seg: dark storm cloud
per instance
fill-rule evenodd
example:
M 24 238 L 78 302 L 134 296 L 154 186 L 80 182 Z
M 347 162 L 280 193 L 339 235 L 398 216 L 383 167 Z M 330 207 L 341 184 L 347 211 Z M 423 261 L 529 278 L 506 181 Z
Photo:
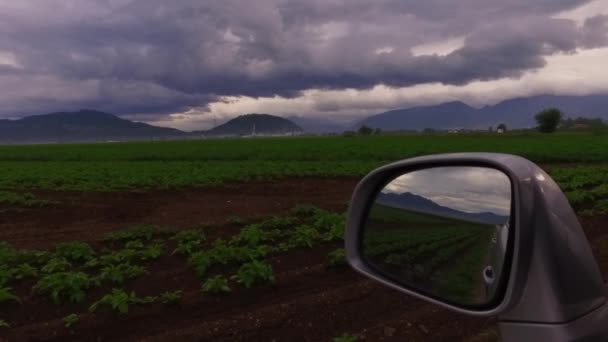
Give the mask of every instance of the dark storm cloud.
M 365 89 L 380 84 L 398 87 L 433 82 L 459 85 L 473 81 L 513 77 L 545 65 L 544 57 L 558 53 L 570 53 L 579 48 L 604 46 L 608 44 L 605 16 L 590 18 L 580 27 L 570 20 L 551 18 L 555 13 L 574 8 L 588 2 L 583 0 L 501 1 L 495 0 L 427 1 L 345 1 L 309 0 L 218 1 L 102 0 L 93 1 L 39 0 L 37 1 L 0 3 L 0 93 L 13 94 L 15 87 L 22 87 L 22 96 L 0 95 L 0 116 L 10 116 L 25 110 L 38 112 L 81 107 L 92 107 L 122 113 L 164 114 L 201 106 L 226 95 L 265 96 L 294 96 L 305 89 Z M 445 56 L 435 55 L 414 56 L 411 51 L 413 46 L 455 37 L 466 37 L 464 46 Z M 14 55 L 16 63 L 3 62 L 2 53 Z M 44 93 L 45 86 L 54 90 Z

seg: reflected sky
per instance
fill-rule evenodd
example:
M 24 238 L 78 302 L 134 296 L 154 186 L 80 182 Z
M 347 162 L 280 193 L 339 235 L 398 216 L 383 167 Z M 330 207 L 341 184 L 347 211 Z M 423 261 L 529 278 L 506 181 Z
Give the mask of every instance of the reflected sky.
M 509 216 L 511 204 L 511 186 L 509 178 L 503 173 L 495 169 L 480 167 L 438 167 L 411 172 L 396 178 L 383 189 L 381 193 L 411 193 L 425 197 L 440 205 L 461 211 L 472 213 L 490 212 L 502 216 Z

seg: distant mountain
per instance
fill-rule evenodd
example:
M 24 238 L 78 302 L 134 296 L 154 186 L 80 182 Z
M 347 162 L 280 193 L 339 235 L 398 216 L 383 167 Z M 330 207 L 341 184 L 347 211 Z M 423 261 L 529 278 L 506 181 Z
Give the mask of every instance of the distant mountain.
M 608 120 L 608 95 L 568 96 L 543 95 L 524 98 L 519 98 L 502 101 L 498 104 L 477 109 L 460 102 L 451 102 L 433 106 L 424 106 L 390 111 L 369 117 L 357 123 L 355 129 L 364 125 L 374 128 L 380 128 L 385 131 L 408 130 L 422 130 L 426 128 L 441 129 L 485 129 L 491 126 L 495 127 L 500 123 L 505 123 L 508 128 L 526 128 L 535 126 L 534 115 L 544 109 L 552 107 L 560 108 L 567 117 L 599 117 Z
M 299 133 L 303 131 L 302 128 L 287 119 L 281 117 L 265 114 L 248 114 L 240 116 L 210 130 L 204 132 L 205 135 L 226 136 L 268 135 L 277 135 Z
M 316 118 L 314 117 L 310 118 L 299 116 L 293 116 L 288 118 L 291 121 L 302 128 L 306 133 L 319 134 L 336 133 L 340 133 L 347 129 L 346 127 L 330 120 L 321 118 Z
M 390 193 L 379 193 L 377 200 L 380 204 L 397 208 L 404 208 L 408 210 L 434 215 L 456 219 L 488 224 L 503 224 L 508 221 L 508 217 L 495 214 L 490 212 L 472 213 L 465 212 L 442 206 L 424 197 L 407 192 L 402 194 Z
M 104 112 L 84 109 L 76 112 L 58 112 L 49 114 L 30 116 L 15 120 L 0 120 L 0 143 L 45 143 L 68 142 L 84 142 L 118 140 L 135 140 L 164 139 L 184 136 L 185 133 L 176 129 L 159 127 L 141 123 L 132 122 Z

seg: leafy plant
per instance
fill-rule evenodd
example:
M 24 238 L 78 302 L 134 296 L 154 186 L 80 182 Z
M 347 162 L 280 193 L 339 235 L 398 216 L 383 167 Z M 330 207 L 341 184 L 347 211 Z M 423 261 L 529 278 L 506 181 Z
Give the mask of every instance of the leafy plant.
M 145 247 L 138 252 L 138 255 L 140 259 L 144 261 L 156 259 L 160 257 L 162 255 L 164 247 L 164 243 L 161 241 L 157 241 L 159 242 L 154 243 L 151 245 Z
M 85 262 L 95 256 L 95 251 L 86 243 L 78 241 L 71 242 L 59 243 L 56 247 L 55 255 L 65 258 L 72 261 L 83 261 Z
M 0 328 L 10 328 L 10 324 L 9 324 L 4 320 L 0 319 Z
M 173 291 L 168 291 L 161 293 L 158 297 L 158 299 L 162 304 L 167 305 L 174 305 L 178 304 L 181 300 L 182 291 L 180 290 L 177 290 Z
M 86 290 L 95 285 L 99 285 L 98 281 L 93 279 L 83 272 L 59 272 L 44 276 L 34 285 L 33 290 L 38 293 L 43 294 L 48 294 L 53 302 L 56 304 L 60 304 L 65 302 L 78 303 L 82 302 L 86 297 Z
M 357 336 L 350 334 L 346 333 L 342 335 L 334 338 L 333 337 L 333 342 L 356 342 L 359 340 Z
M 227 293 L 231 291 L 231 290 L 228 284 L 228 280 L 224 276 L 220 275 L 217 275 L 209 279 L 202 285 L 202 291 L 207 292 L 214 294 Z
M 64 324 L 66 328 L 69 328 L 79 321 L 80 317 L 78 314 L 74 314 L 74 313 L 64 317 L 63 320 Z
M 0 303 L 12 302 L 21 303 L 21 300 L 15 295 L 10 291 L 13 290 L 9 287 L 4 287 L 0 288 Z
M 302 203 L 304 204 L 299 204 L 294 207 L 290 210 L 290 213 L 297 216 L 311 216 L 321 210 L 317 207 L 311 204 L 307 203 Z
M 334 267 L 346 265 L 347 264 L 346 260 L 345 251 L 343 248 L 338 248 L 328 254 L 328 261 L 330 266 L 334 266 Z
M 20 280 L 25 278 L 38 276 L 37 275 L 37 269 L 26 263 L 22 263 L 17 266 L 13 269 L 12 275 L 14 279 Z
M 289 241 L 293 245 L 299 247 L 312 247 L 315 240 L 319 238 L 319 232 L 315 229 L 306 225 L 304 225 L 297 228 L 294 232 Z
M 196 275 L 201 278 L 205 275 L 208 269 L 213 263 L 213 261 L 207 252 L 201 251 L 192 254 L 189 260 L 189 262 L 192 266 Z
M 72 266 L 70 262 L 64 257 L 53 257 L 47 262 L 45 266 L 42 267 L 41 271 L 44 273 L 50 274 L 60 272 L 65 272 L 69 270 Z
M 239 269 L 237 273 L 233 278 L 239 283 L 247 288 L 251 288 L 255 285 L 266 283 L 274 283 L 275 280 L 273 270 L 271 265 L 265 262 L 259 261 L 258 260 L 243 264 Z
M 140 249 L 144 248 L 144 244 L 141 240 L 137 239 L 135 240 L 129 241 L 125 244 L 125 248 L 128 249 Z
M 119 289 L 112 289 L 111 293 L 104 296 L 99 300 L 94 303 L 89 307 L 89 311 L 92 313 L 96 311 L 100 306 L 108 306 L 112 310 L 122 314 L 128 313 L 129 305 L 140 304 L 148 304 L 153 302 L 158 298 L 151 296 L 141 298 L 137 297 L 133 291 L 129 294 L 123 290 Z
M 137 265 L 133 265 L 128 263 L 122 263 L 115 265 L 110 265 L 103 267 L 99 276 L 99 279 L 103 281 L 108 281 L 112 282 L 116 284 L 122 284 L 125 280 L 134 278 L 148 272 L 142 267 Z
M 178 232 L 173 238 L 173 239 L 177 241 L 177 246 L 172 254 L 177 254 L 188 255 L 192 254 L 195 249 L 203 242 L 205 241 L 205 235 L 201 230 L 197 229 L 191 229 Z

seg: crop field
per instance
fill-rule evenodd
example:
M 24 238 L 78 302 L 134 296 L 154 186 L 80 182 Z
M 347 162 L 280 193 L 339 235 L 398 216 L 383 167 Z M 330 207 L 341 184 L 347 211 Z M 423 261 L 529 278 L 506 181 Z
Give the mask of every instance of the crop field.
M 304 137 L 59 145 L 0 146 L 0 340 L 95 341 L 147 340 L 156 341 L 420 341 L 437 340 L 496 341 L 495 320 L 464 316 L 398 293 L 356 274 L 345 263 L 342 237 L 348 201 L 358 180 L 372 169 L 392 161 L 425 154 L 452 152 L 501 152 L 522 155 L 541 165 L 560 185 L 577 212 L 605 277 L 608 273 L 608 136 L 589 132 L 542 135 L 536 133 L 432 135 L 387 135 L 363 137 Z M 406 260 L 421 260 L 420 277 L 432 274 L 458 259 L 462 263 L 445 275 L 444 289 L 457 299 L 471 296 L 461 284 L 472 274 L 470 265 L 484 253 L 478 227 L 457 230 L 442 229 L 443 221 L 423 215 L 404 216 L 379 206 L 374 214 L 392 224 L 406 221 L 432 227 L 405 241 L 395 235 L 403 232 L 386 230 L 370 239 L 369 253 L 382 262 L 398 267 Z

